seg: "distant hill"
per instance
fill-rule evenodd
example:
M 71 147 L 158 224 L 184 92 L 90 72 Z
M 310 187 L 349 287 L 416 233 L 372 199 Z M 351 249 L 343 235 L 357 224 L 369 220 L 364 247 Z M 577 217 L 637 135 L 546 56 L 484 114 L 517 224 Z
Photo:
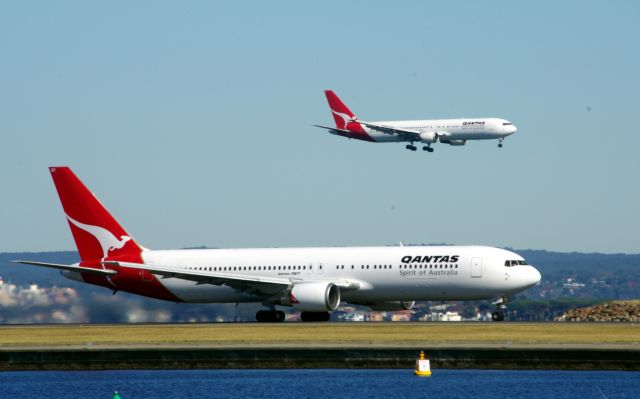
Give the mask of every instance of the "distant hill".
M 567 271 L 594 272 L 600 272 L 606 269 L 610 271 L 640 269 L 640 254 L 613 254 L 591 253 L 583 253 L 573 252 L 569 253 L 545 251 L 546 250 L 526 250 L 512 250 L 525 258 L 531 264 L 536 266 L 543 275 L 555 272 L 560 269 Z

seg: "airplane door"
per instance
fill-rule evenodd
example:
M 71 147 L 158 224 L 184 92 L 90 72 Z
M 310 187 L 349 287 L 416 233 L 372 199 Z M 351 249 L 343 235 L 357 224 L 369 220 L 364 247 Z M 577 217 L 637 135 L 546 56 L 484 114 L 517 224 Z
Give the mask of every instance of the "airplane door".
M 324 273 L 323 272 L 323 265 L 324 267 L 323 263 L 318 263 L 318 268 L 317 272 L 320 274 Z
M 309 263 L 308 266 L 308 274 L 313 274 L 313 263 Z
M 471 261 L 471 270 L 470 268 L 471 277 L 475 277 L 477 278 L 482 277 L 482 258 L 472 258 Z

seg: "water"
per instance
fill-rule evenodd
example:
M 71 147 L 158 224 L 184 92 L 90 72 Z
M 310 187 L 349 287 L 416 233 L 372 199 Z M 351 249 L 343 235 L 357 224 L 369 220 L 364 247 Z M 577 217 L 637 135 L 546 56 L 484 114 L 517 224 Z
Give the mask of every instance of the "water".
M 114 389 L 118 389 L 122 399 L 147 398 L 159 399 L 172 398 L 186 399 L 191 398 L 342 398 L 359 397 L 392 399 L 403 398 L 460 398 L 471 399 L 494 398 L 640 398 L 640 372 L 578 371 L 511 371 L 489 370 L 435 370 L 431 378 L 414 377 L 411 370 L 338 370 L 332 369 L 306 370 L 183 370 L 137 371 L 29 372 L 0 372 L 0 399 L 53 398 L 111 399 Z

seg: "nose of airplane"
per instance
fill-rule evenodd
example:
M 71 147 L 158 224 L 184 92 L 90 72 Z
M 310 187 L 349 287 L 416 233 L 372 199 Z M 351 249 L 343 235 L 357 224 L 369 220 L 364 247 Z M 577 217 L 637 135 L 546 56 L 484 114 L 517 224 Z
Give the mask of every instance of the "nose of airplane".
M 538 283 L 541 279 L 541 275 L 539 271 L 534 267 L 529 265 L 529 269 L 527 273 L 527 282 L 528 282 L 530 286 L 532 286 Z
M 518 130 L 516 126 L 515 125 L 511 125 L 508 130 L 508 134 L 514 134 Z

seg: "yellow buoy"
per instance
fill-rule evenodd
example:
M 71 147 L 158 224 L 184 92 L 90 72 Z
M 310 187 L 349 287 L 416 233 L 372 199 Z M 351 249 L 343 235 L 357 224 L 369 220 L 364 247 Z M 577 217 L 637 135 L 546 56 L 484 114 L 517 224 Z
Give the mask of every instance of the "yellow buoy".
M 422 376 L 426 377 L 431 376 L 432 373 L 430 369 L 430 360 L 426 359 L 423 351 L 421 351 L 419 357 L 416 361 L 416 363 L 414 373 L 417 376 Z

